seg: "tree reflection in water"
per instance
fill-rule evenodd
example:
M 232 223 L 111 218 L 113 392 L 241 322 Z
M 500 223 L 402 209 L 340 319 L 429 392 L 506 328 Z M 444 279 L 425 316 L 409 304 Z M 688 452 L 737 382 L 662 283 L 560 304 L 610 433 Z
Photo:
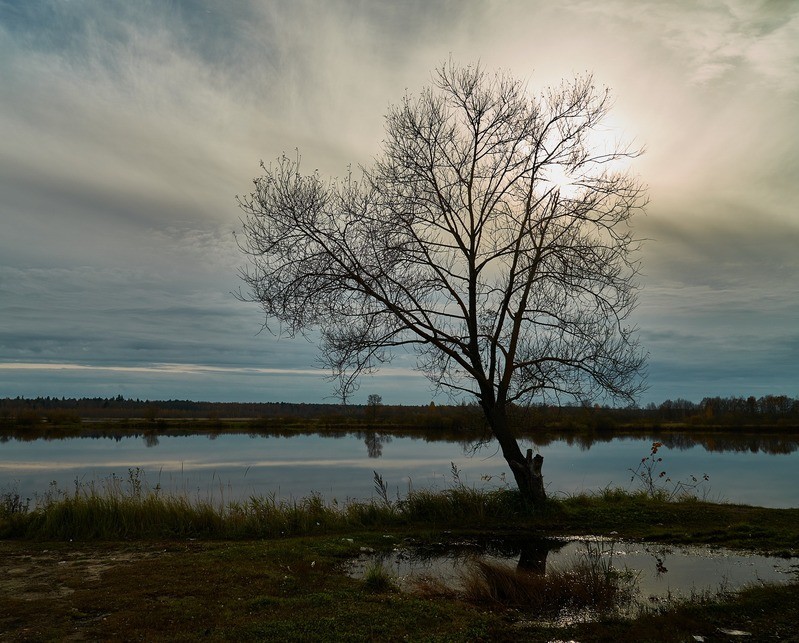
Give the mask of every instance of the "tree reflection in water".
M 554 549 L 560 549 L 562 543 L 553 543 L 553 541 L 546 541 L 534 540 L 520 542 L 520 549 L 517 567 L 519 571 L 533 572 L 543 574 L 546 572 L 546 565 L 549 552 Z
M 367 448 L 367 453 L 369 458 L 380 458 L 383 454 L 383 446 L 392 441 L 392 437 L 390 435 L 378 433 L 372 431 L 368 431 L 364 434 L 364 442 Z

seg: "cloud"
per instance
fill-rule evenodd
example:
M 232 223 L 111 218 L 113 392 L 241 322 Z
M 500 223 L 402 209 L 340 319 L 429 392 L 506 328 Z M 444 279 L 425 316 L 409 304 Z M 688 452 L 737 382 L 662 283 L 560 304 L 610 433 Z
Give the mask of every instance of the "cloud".
M 767 207 L 730 202 L 720 197 L 715 203 L 699 202 L 684 211 L 671 213 L 661 210 L 636 222 L 641 235 L 650 239 L 644 246 L 644 271 L 650 275 L 644 278 L 654 285 L 664 281 L 685 286 L 703 285 L 728 294 L 738 292 L 736 296 L 751 298 L 771 294 L 791 301 L 797 294 L 799 279 L 799 255 L 795 252 L 799 244 L 799 220 L 777 216 Z
M 58 397 L 111 397 L 121 394 L 125 397 L 156 400 L 171 399 L 190 399 L 202 401 L 222 401 L 247 402 L 268 400 L 302 403 L 337 402 L 323 372 L 317 369 L 222 367 L 204 364 L 152 364 L 144 366 L 95 365 L 62 363 L 0 362 L 0 389 L 9 397 L 47 395 Z M 400 368 L 390 368 L 364 379 L 360 398 L 377 391 L 388 404 L 425 404 L 432 396 L 427 382 L 416 371 Z
M 575 12 L 596 16 L 633 34 L 639 31 L 655 39 L 678 61 L 690 83 L 700 85 L 731 80 L 743 74 L 752 82 L 777 90 L 794 91 L 799 77 L 799 52 L 795 45 L 799 31 L 799 7 L 794 3 L 777 0 L 711 0 L 699 3 L 689 0 L 666 1 L 648 0 L 633 3 L 626 0 L 614 0 L 598 3 L 587 0 L 573 0 L 567 4 Z
M 13 371 L 82 371 L 100 373 L 105 372 L 122 373 L 163 374 L 177 374 L 181 375 L 227 373 L 251 375 L 252 374 L 301 376 L 306 375 L 317 377 L 321 374 L 318 369 L 279 368 L 237 367 L 224 367 L 211 365 L 182 363 L 170 364 L 152 364 L 144 366 L 122 366 L 118 365 L 108 366 L 67 363 L 63 362 L 49 363 L 21 362 L 23 363 L 0 362 L 0 370 Z M 406 369 L 386 368 L 372 376 L 376 378 L 387 377 L 391 378 L 415 376 L 415 372 Z
M 23 363 L 0 363 L 0 370 L 17 371 L 79 371 L 125 373 L 180 374 L 232 373 L 255 374 L 284 375 L 308 375 L 319 376 L 319 370 L 309 370 L 282 368 L 256 368 L 224 367 L 185 363 L 175 364 L 156 364 L 144 366 L 101 366 L 60 362 L 54 363 L 43 363 L 25 362 Z
M 649 148 L 637 167 L 651 187 L 649 214 L 635 225 L 651 240 L 643 249 L 644 287 L 637 319 L 653 358 L 653 389 L 679 384 L 679 358 L 702 387 L 710 376 L 731 378 L 701 365 L 717 363 L 732 372 L 735 359 L 752 366 L 751 381 L 796 381 L 780 355 L 795 356 L 799 226 L 796 212 L 799 126 L 794 114 L 799 80 L 799 7 L 789 2 L 710 1 L 500 2 L 441 0 L 394 3 L 234 0 L 0 1 L 0 217 L 0 299 L 4 323 L 0 335 L 0 363 L 64 363 L 118 370 L 65 370 L 47 382 L 80 394 L 80 386 L 111 391 L 123 381 L 129 392 L 171 390 L 193 397 L 192 391 L 254 399 L 309 396 L 311 375 L 296 380 L 265 372 L 270 392 L 260 390 L 254 368 L 310 370 L 315 362 L 315 344 L 256 336 L 263 320 L 257 308 L 234 300 L 240 259 L 232 233 L 239 225 L 234 195 L 248 191 L 259 162 L 299 148 L 306 169 L 338 176 L 378 154 L 386 107 L 429 82 L 432 69 L 447 58 L 505 68 L 529 81 L 531 90 L 585 70 L 594 70 L 598 84 L 612 85 L 617 101 L 611 123 Z M 48 391 L 38 370 L 16 379 L 7 368 L 2 391 Z M 190 374 L 163 370 L 163 363 L 219 369 Z M 405 388 L 424 400 L 430 392 L 421 380 Z M 322 398 L 331 388 L 319 377 L 312 389 Z M 767 360 L 780 366 L 769 374 Z

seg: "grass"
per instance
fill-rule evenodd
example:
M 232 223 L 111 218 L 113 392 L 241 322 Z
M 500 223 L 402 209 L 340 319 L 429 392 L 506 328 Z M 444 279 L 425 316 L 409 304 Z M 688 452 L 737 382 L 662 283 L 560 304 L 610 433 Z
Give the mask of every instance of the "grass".
M 5 577 L 16 582 L 0 603 L 0 629 L 12 640 L 60 640 L 77 637 L 92 640 L 352 640 L 398 640 L 410 632 L 426 632 L 432 640 L 461 640 L 470 638 L 470 631 L 488 618 L 473 618 L 469 606 L 429 601 L 392 592 L 380 591 L 339 571 L 345 559 L 355 555 L 364 540 L 356 536 L 351 543 L 338 537 L 228 542 L 93 543 L 89 546 L 47 545 L 45 553 L 26 542 L 0 543 L 0 565 L 14 573 Z M 91 569 L 110 560 L 117 561 L 96 574 Z
M 689 498 L 671 501 L 651 497 L 644 493 L 628 493 L 618 490 L 606 490 L 596 495 L 584 494 L 567 497 L 555 503 L 547 516 L 549 533 L 576 534 L 584 533 L 587 528 L 595 535 L 610 535 L 621 534 L 628 539 L 639 539 L 678 544 L 712 544 L 747 550 L 756 550 L 771 554 L 799 555 L 799 509 L 775 509 L 741 505 L 712 503 Z
M 247 501 L 221 505 L 150 493 L 119 496 L 90 491 L 62 497 L 27 512 L 0 514 L 0 536 L 66 540 L 163 538 L 184 537 L 227 539 L 287 537 L 312 533 L 327 533 L 379 526 L 393 527 L 424 522 L 432 526 L 462 521 L 471 516 L 475 517 L 474 525 L 488 524 L 492 516 L 502 517 L 502 505 L 477 496 L 465 501 L 464 494 L 413 494 L 407 501 L 393 507 L 373 502 L 348 503 L 342 507 L 327 505 L 318 495 L 296 500 L 277 500 L 274 496 L 254 497 Z
M 436 641 L 544 641 L 559 640 L 600 641 L 686 641 L 697 635 L 720 641 L 719 628 L 752 631 L 751 640 L 795 640 L 795 625 L 799 620 L 799 585 L 754 588 L 741 594 L 690 605 L 678 605 L 628 621 L 609 614 L 596 622 L 556 626 L 548 619 L 542 620 L 520 600 L 513 609 L 449 596 L 426 595 L 415 592 L 376 591 L 363 581 L 346 576 L 343 565 L 364 547 L 390 546 L 401 534 L 351 532 L 348 537 L 330 536 L 254 541 L 205 541 L 189 540 L 36 544 L 30 541 L 0 541 L 0 576 L 4 600 L 0 602 L 0 628 L 6 640 L 175 640 L 392 641 L 405 639 Z
M 181 538 L 239 539 L 288 537 L 307 534 L 340 532 L 355 528 L 394 527 L 423 523 L 431 527 L 461 523 L 479 526 L 514 521 L 522 509 L 517 493 L 509 491 L 482 492 L 461 486 L 441 493 L 425 491 L 413 492 L 404 500 L 393 502 L 383 500 L 327 504 L 318 494 L 297 500 L 277 499 L 274 495 L 253 497 L 246 501 L 223 504 L 190 499 L 184 495 L 164 495 L 158 487 L 150 489 L 143 485 L 138 470 L 131 470 L 128 481 L 113 477 L 102 484 L 79 487 L 72 493 L 52 488 L 32 506 L 11 490 L 0 496 L 0 537 L 48 540 L 91 540 Z
M 740 505 L 710 503 L 687 498 L 676 501 L 613 489 L 549 500 L 545 508 L 537 513 L 525 507 L 515 490 L 477 490 L 461 485 L 442 492 L 414 491 L 401 501 L 387 502 L 380 500 L 328 504 L 318 494 L 299 500 L 278 499 L 274 496 L 253 497 L 246 501 L 217 504 L 191 499 L 183 495 L 164 495 L 159 488 L 145 488 L 134 469 L 127 481 L 114 477 L 102 485 L 89 485 L 70 492 L 51 489 L 31 505 L 11 490 L 0 494 L 0 537 L 42 540 L 121 540 L 190 538 L 240 540 L 334 534 L 363 529 L 413 529 L 431 532 L 442 530 L 469 532 L 512 532 L 525 531 L 539 535 L 622 535 L 627 538 L 641 538 L 668 543 L 701 543 L 795 555 L 799 554 L 799 509 L 770 509 Z
M 373 593 L 383 593 L 397 590 L 397 586 L 396 579 L 390 571 L 385 568 L 383 564 L 376 562 L 366 569 L 363 580 L 363 584 L 366 590 Z
M 66 492 L 52 489 L 29 504 L 11 490 L 0 495 L 0 594 L 0 630 L 8 640 L 112 639 L 177 640 L 398 640 L 408 635 L 429 641 L 578 640 L 691 640 L 694 635 L 718 637 L 719 627 L 754 632 L 753 639 L 790 640 L 799 618 L 799 585 L 753 588 L 741 594 L 662 608 L 662 614 L 644 614 L 630 622 L 615 615 L 611 607 L 625 601 L 626 579 L 601 563 L 603 557 L 589 554 L 579 564 L 544 576 L 481 562 L 471 570 L 464 594 L 430 586 L 410 592 L 395 591 L 396 581 L 386 568 L 372 568 L 363 580 L 348 577 L 345 564 L 365 548 L 384 551 L 411 537 L 417 541 L 453 543 L 465 536 L 613 535 L 618 538 L 677 543 L 710 543 L 765 552 L 799 555 L 799 511 L 707 503 L 688 499 L 672 502 L 645 494 L 606 489 L 598 493 L 552 499 L 538 514 L 525 509 L 513 491 L 481 491 L 458 486 L 444 492 L 415 491 L 400 501 L 327 504 L 318 495 L 292 502 L 264 496 L 226 505 L 200 502 L 146 488 L 133 470 L 128 478 Z M 539 619 L 564 607 L 582 607 L 604 614 L 598 622 L 557 626 Z

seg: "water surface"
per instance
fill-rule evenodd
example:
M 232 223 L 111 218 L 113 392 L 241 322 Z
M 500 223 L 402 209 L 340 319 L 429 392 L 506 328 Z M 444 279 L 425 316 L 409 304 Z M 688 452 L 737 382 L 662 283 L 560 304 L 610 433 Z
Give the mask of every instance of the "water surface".
M 799 569 L 795 559 L 754 555 L 717 547 L 701 546 L 672 546 L 611 540 L 606 538 L 585 537 L 558 540 L 524 541 L 493 541 L 486 543 L 460 543 L 438 551 L 399 544 L 389 553 L 364 553 L 350 564 L 349 574 L 356 578 L 363 577 L 368 569 L 377 562 L 389 570 L 401 589 L 411 590 L 419 580 L 431 578 L 456 591 L 463 590 L 462 581 L 476 560 L 492 561 L 531 573 L 546 574 L 555 569 L 567 569 L 572 565 L 587 561 L 628 572 L 634 582 L 636 603 L 640 605 L 651 605 L 674 599 L 690 599 L 696 596 L 710 596 L 760 583 L 786 583 L 796 579 Z
M 405 496 L 409 488 L 446 489 L 456 482 L 479 487 L 501 487 L 513 482 L 505 462 L 492 444 L 473 452 L 469 444 L 369 433 L 332 435 L 302 434 L 291 437 L 249 434 L 148 435 L 27 440 L 6 439 L 0 446 L 0 491 L 13 486 L 28 498 L 44 492 L 53 482 L 63 490 L 89 484 L 101 485 L 112 475 L 125 481 L 133 469 L 151 486 L 159 485 L 164 490 L 217 501 L 240 500 L 253 495 L 275 495 L 280 498 L 301 498 L 317 492 L 330 502 L 374 497 L 373 471 L 382 475 L 392 497 Z M 657 465 L 668 474 L 658 481 L 670 488 L 676 482 L 707 474 L 710 480 L 696 490 L 710 499 L 772 507 L 799 507 L 799 453 L 796 440 L 758 437 L 695 439 L 671 434 L 658 454 L 664 460 Z M 539 445 L 522 442 L 544 456 L 544 475 L 549 495 L 594 491 L 607 487 L 638 488 L 629 471 L 650 453 L 652 437 L 608 437 L 600 441 L 550 436 Z

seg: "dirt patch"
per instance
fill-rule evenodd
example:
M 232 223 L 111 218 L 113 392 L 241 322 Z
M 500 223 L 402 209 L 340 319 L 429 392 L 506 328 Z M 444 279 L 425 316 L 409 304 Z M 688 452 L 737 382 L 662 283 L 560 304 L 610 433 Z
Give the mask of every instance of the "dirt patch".
M 98 581 L 103 573 L 118 566 L 132 564 L 138 561 L 157 556 L 157 552 L 147 551 L 134 551 L 118 549 L 83 551 L 79 549 L 70 551 L 49 549 L 33 550 L 28 543 L 24 549 L 7 544 L 0 548 L 0 595 L 27 601 L 62 598 L 71 594 L 78 589 L 85 589 Z

